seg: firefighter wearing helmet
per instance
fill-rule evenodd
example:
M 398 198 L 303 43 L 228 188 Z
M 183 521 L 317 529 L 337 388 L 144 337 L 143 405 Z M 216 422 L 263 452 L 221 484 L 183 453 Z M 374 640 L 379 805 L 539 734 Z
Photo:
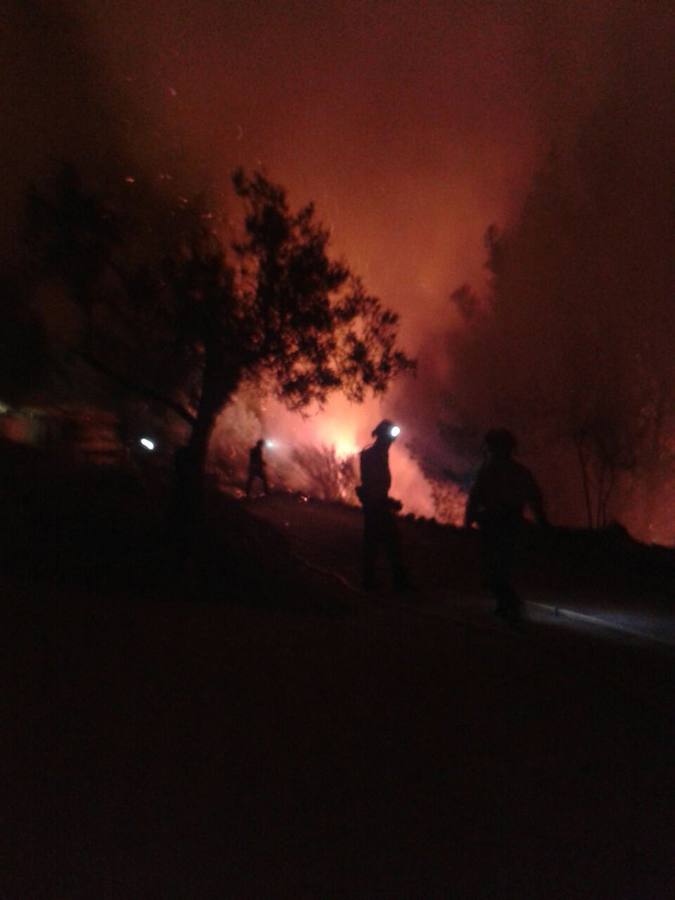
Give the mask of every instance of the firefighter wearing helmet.
M 380 548 L 384 549 L 390 565 L 395 587 L 401 591 L 409 586 L 407 575 L 401 559 L 400 545 L 395 514 L 401 507 L 401 502 L 389 497 L 391 478 L 389 466 L 389 448 L 400 432 L 400 428 L 389 420 L 383 419 L 372 432 L 375 442 L 360 453 L 361 483 L 357 489 L 357 494 L 362 504 L 364 512 L 363 577 L 363 589 L 372 590 L 375 586 L 375 568 Z

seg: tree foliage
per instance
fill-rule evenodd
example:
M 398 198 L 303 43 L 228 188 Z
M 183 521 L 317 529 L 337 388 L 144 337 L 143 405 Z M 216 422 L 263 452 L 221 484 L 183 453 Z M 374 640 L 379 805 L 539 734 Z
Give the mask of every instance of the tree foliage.
M 239 289 L 238 303 L 242 317 L 242 338 L 248 354 L 248 369 L 268 371 L 273 377 L 278 395 L 292 408 L 301 408 L 312 402 L 323 403 L 331 390 L 339 389 L 356 402 L 363 400 L 366 390 L 381 394 L 396 373 L 410 367 L 410 362 L 396 346 L 398 316 L 365 290 L 362 281 L 351 273 L 345 262 L 332 260 L 328 254 L 329 233 L 315 219 L 315 208 L 310 204 L 292 214 L 284 190 L 257 173 L 250 179 L 240 169 L 234 176 L 235 191 L 245 204 L 244 234 L 234 246 L 238 261 Z
M 598 159 L 594 142 L 580 143 L 566 159 L 553 153 L 536 177 L 518 218 L 504 230 L 489 229 L 486 238 L 489 285 L 482 308 L 466 285 L 451 295 L 465 325 L 452 339 L 456 378 L 457 418 L 465 427 L 505 422 L 543 452 L 566 445 L 579 466 L 587 521 L 595 527 L 607 523 L 611 506 L 630 479 L 646 480 L 646 471 L 662 465 L 675 424 L 671 413 L 674 375 L 672 297 L 671 250 L 659 226 L 665 204 L 661 189 L 652 184 L 649 207 L 640 193 L 635 200 L 618 139 L 612 153 Z M 639 201 L 654 240 L 643 241 L 633 215 Z M 580 484 L 579 473 L 569 472 L 568 484 Z M 587 126 L 594 134 L 598 123 Z
M 331 391 L 341 391 L 357 402 L 369 391 L 382 393 L 395 375 L 414 365 L 397 346 L 398 317 L 367 291 L 345 262 L 330 257 L 328 231 L 318 222 L 312 204 L 291 211 L 285 191 L 258 172 L 249 177 L 240 169 L 233 176 L 234 193 L 243 206 L 243 215 L 234 240 L 204 196 L 189 198 L 166 195 L 143 183 L 96 190 L 88 189 L 69 166 L 42 191 L 32 191 L 28 199 L 26 238 L 34 281 L 56 280 L 66 288 L 82 319 L 82 330 L 70 352 L 104 377 L 173 411 L 192 427 L 190 444 L 196 466 L 203 466 L 215 418 L 245 378 L 260 379 L 293 410 L 324 403 Z

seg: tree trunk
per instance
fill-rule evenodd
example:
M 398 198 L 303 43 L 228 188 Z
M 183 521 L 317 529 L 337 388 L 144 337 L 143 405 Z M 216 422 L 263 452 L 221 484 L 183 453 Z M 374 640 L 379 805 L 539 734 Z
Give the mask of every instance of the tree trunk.
M 172 531 L 179 541 L 184 541 L 188 544 L 187 553 L 193 548 L 197 529 L 202 518 L 205 494 L 205 478 L 210 440 L 217 416 L 230 399 L 239 382 L 239 371 L 228 373 L 229 377 L 224 377 L 220 369 L 207 363 L 204 373 L 201 397 L 189 440 L 186 445 L 176 452 L 173 497 L 170 514 Z
M 198 518 L 201 512 L 205 483 L 205 476 L 210 440 L 216 418 L 220 410 L 220 405 L 202 399 L 194 425 L 187 445 L 188 457 L 188 476 L 191 488 L 194 514 Z

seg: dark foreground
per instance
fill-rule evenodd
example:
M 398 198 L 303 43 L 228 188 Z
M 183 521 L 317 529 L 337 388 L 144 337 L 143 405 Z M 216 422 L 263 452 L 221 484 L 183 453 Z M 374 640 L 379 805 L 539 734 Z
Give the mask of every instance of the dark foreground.
M 17 898 L 338 898 L 670 898 L 675 870 L 675 724 L 671 702 L 673 656 L 667 647 L 541 615 L 520 633 L 494 622 L 468 576 L 444 597 L 364 597 L 327 572 L 337 569 L 341 531 L 327 544 L 324 567 L 284 564 L 284 543 L 277 544 L 266 561 L 254 527 L 248 540 L 258 543 L 257 601 L 244 590 L 250 557 L 236 570 L 237 591 L 227 590 L 227 572 L 190 571 L 161 578 L 156 565 L 152 579 L 90 576 L 57 579 L 53 570 L 32 577 L 23 566 L 10 573 L 3 584 L 3 835 L 0 898 Z M 281 529 L 292 529 L 277 507 L 265 515 Z M 322 530 L 312 527 L 313 549 Z M 274 577 L 260 580 L 267 565 Z

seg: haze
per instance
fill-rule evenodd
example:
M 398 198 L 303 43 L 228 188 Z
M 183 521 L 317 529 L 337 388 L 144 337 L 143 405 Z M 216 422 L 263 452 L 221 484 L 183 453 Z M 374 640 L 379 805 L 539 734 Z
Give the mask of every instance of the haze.
M 437 435 L 448 395 L 456 386 L 446 338 L 449 331 L 463 327 L 447 297 L 466 281 L 480 294 L 486 287 L 484 232 L 493 222 L 504 228 L 517 220 L 533 178 L 554 146 L 564 157 L 605 102 L 635 76 L 649 85 L 634 97 L 642 105 L 639 135 L 626 128 L 625 139 L 639 165 L 652 123 L 663 138 L 664 62 L 672 45 L 673 21 L 661 3 L 573 2 L 407 2 L 235 2 L 164 0 L 160 3 L 30 2 L 10 2 L 5 15 L 2 61 L 2 118 L 9 138 L 2 145 L 3 199 L 8 210 L 1 242 L 11 253 L 20 198 L 27 182 L 41 178 L 56 159 L 130 165 L 141 178 L 167 173 L 194 189 L 210 184 L 226 205 L 229 174 L 234 166 L 259 167 L 288 187 L 295 206 L 314 199 L 322 220 L 331 226 L 335 253 L 343 254 L 372 290 L 403 315 L 402 336 L 406 349 L 420 357 L 417 381 L 397 388 L 386 403 L 417 437 L 412 450 L 426 473 L 439 468 L 452 453 Z M 350 441 L 363 441 L 380 410 L 372 405 L 350 417 L 339 407 Z

